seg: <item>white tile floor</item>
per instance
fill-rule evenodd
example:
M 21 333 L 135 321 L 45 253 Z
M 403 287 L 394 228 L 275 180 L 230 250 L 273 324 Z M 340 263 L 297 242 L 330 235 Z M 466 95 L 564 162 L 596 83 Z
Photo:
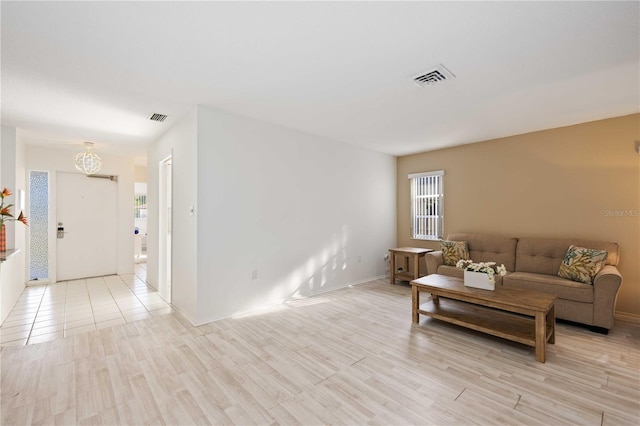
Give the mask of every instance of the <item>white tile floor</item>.
M 146 263 L 135 264 L 135 275 L 117 275 L 70 281 L 47 285 L 26 287 L 9 315 L 0 328 L 0 345 L 22 345 L 39 343 L 63 337 L 165 314 L 173 312 L 172 308 L 161 298 L 155 290 L 146 285 Z

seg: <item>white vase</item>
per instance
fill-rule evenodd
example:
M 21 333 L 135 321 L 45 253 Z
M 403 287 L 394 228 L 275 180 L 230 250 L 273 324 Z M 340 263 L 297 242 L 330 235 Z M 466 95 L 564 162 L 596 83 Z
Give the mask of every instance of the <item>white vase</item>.
M 495 275 L 494 280 L 490 280 L 490 275 L 485 273 L 480 272 L 468 271 L 464 270 L 464 285 L 468 287 L 478 288 L 488 290 L 495 290 Z

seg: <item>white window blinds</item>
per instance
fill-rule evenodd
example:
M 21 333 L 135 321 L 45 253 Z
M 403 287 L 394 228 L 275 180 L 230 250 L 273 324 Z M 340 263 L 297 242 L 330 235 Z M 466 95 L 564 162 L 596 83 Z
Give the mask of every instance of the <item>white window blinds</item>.
M 411 215 L 411 226 L 412 238 L 417 239 L 443 239 L 444 193 L 443 181 L 444 171 L 431 172 L 411 174 L 408 177 L 411 183 L 411 198 L 412 202 Z

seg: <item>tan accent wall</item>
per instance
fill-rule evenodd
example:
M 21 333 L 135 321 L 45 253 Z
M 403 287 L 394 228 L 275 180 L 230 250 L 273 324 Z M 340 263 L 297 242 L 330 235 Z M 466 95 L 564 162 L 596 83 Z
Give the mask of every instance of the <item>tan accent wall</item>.
M 445 201 L 444 235 L 460 232 L 492 233 L 506 236 L 525 237 L 571 237 L 619 242 L 621 259 L 618 267 L 624 279 L 617 301 L 617 312 L 640 316 L 640 201 L 640 156 L 635 149 L 640 137 L 640 114 L 625 116 L 536 132 L 397 158 L 397 246 L 439 248 L 439 242 L 414 240 L 410 236 L 410 188 L 408 174 L 444 169 Z
M 135 168 L 135 182 L 147 182 L 147 167 L 145 166 L 140 166 L 136 165 Z

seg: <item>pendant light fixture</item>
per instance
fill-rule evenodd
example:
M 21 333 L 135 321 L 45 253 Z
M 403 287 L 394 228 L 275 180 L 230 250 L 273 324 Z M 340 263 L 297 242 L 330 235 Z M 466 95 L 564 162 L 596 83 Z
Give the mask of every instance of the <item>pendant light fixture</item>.
M 92 151 L 93 146 L 93 142 L 84 142 L 84 146 L 86 147 L 86 151 L 77 154 L 75 158 L 75 163 L 76 169 L 88 175 L 92 175 L 100 171 L 102 164 L 100 157 Z

